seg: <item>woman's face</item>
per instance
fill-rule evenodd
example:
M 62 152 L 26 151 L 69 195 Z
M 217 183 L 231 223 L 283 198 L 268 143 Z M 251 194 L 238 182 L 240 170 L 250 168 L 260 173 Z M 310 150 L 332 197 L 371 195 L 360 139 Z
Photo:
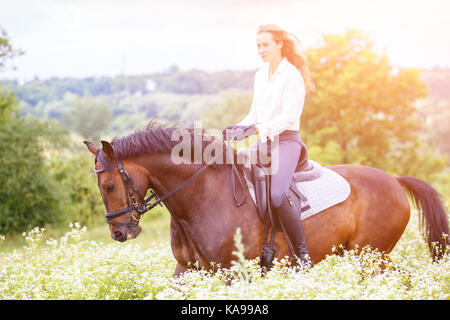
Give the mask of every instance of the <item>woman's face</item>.
M 267 32 L 262 32 L 257 34 L 257 40 L 256 38 L 258 53 L 264 62 L 270 62 L 276 59 L 281 57 L 282 42 L 276 43 L 273 39 L 271 33 Z

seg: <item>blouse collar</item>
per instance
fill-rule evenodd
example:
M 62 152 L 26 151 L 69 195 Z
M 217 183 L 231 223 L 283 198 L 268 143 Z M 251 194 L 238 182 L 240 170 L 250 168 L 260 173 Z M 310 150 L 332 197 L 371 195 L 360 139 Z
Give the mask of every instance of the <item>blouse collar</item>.
M 275 74 L 282 73 L 286 68 L 288 63 L 289 63 L 286 57 L 283 57 L 283 58 L 277 67 L 277 68 L 272 76 L 271 80 L 272 79 L 275 79 L 273 78 L 277 75 Z M 266 64 L 266 74 L 268 80 L 269 78 L 269 72 L 270 64 L 268 61 Z

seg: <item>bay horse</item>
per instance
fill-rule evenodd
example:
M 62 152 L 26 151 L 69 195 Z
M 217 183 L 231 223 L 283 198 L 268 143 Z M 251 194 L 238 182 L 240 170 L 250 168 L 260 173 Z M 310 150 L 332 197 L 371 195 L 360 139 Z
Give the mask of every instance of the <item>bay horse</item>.
M 147 127 L 124 137 L 114 139 L 111 143 L 102 140 L 102 149 L 87 141 L 84 142 L 91 153 L 95 154 L 95 168 L 99 188 L 107 213 L 111 237 L 119 242 L 137 237 L 140 231 L 138 211 L 145 207 L 143 198 L 150 187 L 154 192 L 151 198 L 162 200 L 170 213 L 170 234 L 172 251 L 177 263 L 175 275 L 185 272 L 191 264 L 198 263 L 200 267 L 211 270 L 213 263 L 229 269 L 234 258 L 234 237 L 237 227 L 241 229 L 246 259 L 253 259 L 259 256 L 265 233 L 265 227 L 257 212 L 257 208 L 249 196 L 240 208 L 235 205 L 230 177 L 232 169 L 228 164 L 181 163 L 176 165 L 171 158 L 171 150 L 180 141 L 173 141 L 174 128 L 159 126 L 150 123 Z M 351 193 L 346 200 L 304 220 L 303 224 L 312 262 L 317 263 L 342 245 L 344 249 L 362 248 L 368 245 L 387 255 L 392 250 L 404 231 L 409 220 L 411 208 L 406 194 L 402 187 L 410 194 L 421 214 L 421 227 L 434 261 L 447 252 L 448 218 L 440 196 L 428 183 L 413 177 L 404 176 L 394 177 L 379 169 L 360 165 L 342 164 L 327 167 L 344 177 L 350 183 Z M 287 240 L 278 232 L 275 243 L 278 250 L 277 259 L 290 255 Z M 206 150 L 211 143 L 209 139 L 202 139 L 201 150 Z M 238 164 L 237 168 L 241 174 L 244 166 Z M 191 130 L 191 137 L 195 139 L 195 133 Z M 221 142 L 224 149 L 230 147 Z M 249 192 L 244 187 L 241 192 Z

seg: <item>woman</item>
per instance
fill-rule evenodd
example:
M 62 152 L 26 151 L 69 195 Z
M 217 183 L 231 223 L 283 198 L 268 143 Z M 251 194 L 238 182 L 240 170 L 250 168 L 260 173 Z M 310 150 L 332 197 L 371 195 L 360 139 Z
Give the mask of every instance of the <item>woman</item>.
M 257 32 L 257 43 L 258 53 L 265 64 L 255 73 L 253 102 L 249 113 L 241 122 L 234 126 L 227 127 L 224 131 L 229 130 L 244 132 L 238 139 L 242 139 L 253 134 L 258 134 L 261 142 L 273 141 L 271 152 L 272 156 L 271 201 L 274 211 L 282 222 L 294 247 L 297 257 L 300 262 L 311 265 L 311 261 L 307 258 L 309 254 L 299 213 L 294 210 L 288 198 L 289 186 L 298 161 L 302 145 L 299 134 L 300 120 L 306 92 L 314 89 L 309 77 L 309 72 L 305 59 L 296 47 L 296 38 L 275 25 L 262 25 Z M 272 170 L 276 161 L 277 170 Z

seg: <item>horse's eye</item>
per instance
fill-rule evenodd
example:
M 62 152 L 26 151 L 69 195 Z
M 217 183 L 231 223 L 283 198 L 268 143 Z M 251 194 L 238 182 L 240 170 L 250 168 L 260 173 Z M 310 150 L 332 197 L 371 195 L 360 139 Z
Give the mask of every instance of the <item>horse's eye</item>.
M 105 187 L 104 186 L 104 190 L 109 193 L 113 191 L 115 187 L 114 185 L 109 185 Z

